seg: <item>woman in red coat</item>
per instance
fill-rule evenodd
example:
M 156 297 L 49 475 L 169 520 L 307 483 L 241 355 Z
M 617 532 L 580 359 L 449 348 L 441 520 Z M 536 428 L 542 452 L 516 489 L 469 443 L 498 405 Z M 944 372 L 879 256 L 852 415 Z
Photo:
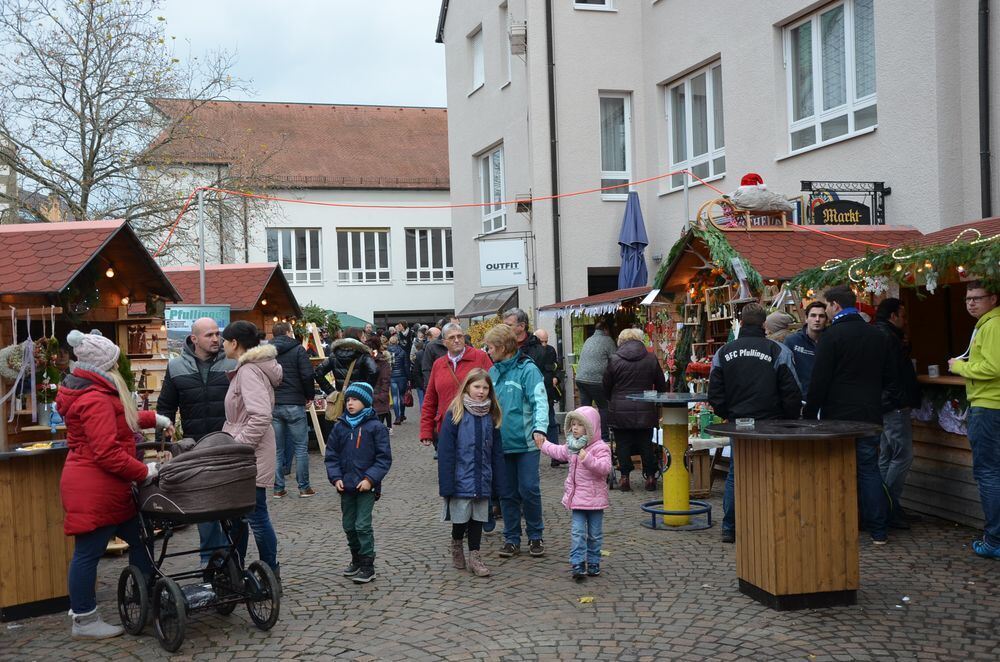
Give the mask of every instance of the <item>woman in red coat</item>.
M 120 350 L 113 342 L 99 335 L 71 331 L 67 339 L 78 361 L 58 389 L 56 405 L 65 420 L 69 451 L 61 477 L 60 488 L 65 515 L 64 532 L 75 537 L 75 548 L 68 574 L 73 638 L 97 639 L 118 636 L 123 629 L 104 622 L 98 614 L 95 589 L 97 565 L 112 537 L 118 535 L 128 542 L 130 562 L 148 574 L 152 571 L 150 561 L 139 540 L 137 515 L 131 493 L 131 484 L 153 478 L 158 473 L 154 463 L 145 464 L 136 458 L 136 433 L 143 428 L 163 427 L 168 435 L 174 432 L 169 420 L 150 411 L 138 412 L 134 400 L 117 368 Z

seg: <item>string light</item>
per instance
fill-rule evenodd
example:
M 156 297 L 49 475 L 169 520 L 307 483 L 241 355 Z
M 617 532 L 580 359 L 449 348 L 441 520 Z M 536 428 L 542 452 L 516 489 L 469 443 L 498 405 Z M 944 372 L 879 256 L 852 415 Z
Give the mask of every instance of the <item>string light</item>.
M 260 302 L 260 304 L 262 307 L 267 305 L 267 303 L 268 303 L 266 298 L 262 298 Z
M 108 269 L 106 270 L 105 275 L 109 278 L 114 278 L 116 273 L 112 265 L 109 265 Z
M 896 264 L 895 269 L 896 272 L 900 272 L 903 270 L 903 266 L 900 264 Z
M 127 296 L 121 298 L 121 305 L 126 306 L 128 306 L 130 302 L 130 298 Z
M 276 323 L 280 320 L 279 319 L 277 316 L 274 316 L 272 319 L 273 322 Z
M 928 260 L 924 262 L 924 268 L 928 269 L 929 270 L 933 268 L 933 264 Z

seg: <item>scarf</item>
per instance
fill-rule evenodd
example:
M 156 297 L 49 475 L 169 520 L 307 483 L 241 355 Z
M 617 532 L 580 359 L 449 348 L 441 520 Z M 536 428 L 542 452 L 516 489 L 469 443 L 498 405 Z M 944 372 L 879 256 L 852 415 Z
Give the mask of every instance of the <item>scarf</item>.
M 463 348 L 462 352 L 457 356 L 452 356 L 449 351 L 448 355 L 447 353 L 448 358 L 452 365 L 453 372 L 457 372 L 457 363 L 463 358 L 467 348 Z
M 463 398 L 464 409 L 474 416 L 485 416 L 489 414 L 493 402 L 490 399 L 480 402 L 473 400 L 469 395 L 464 395 Z
M 370 406 L 363 409 L 354 415 L 349 414 L 346 409 L 343 418 L 352 429 L 358 427 L 364 420 L 370 416 L 374 416 L 374 410 Z
M 584 435 L 580 437 L 574 437 L 570 434 L 566 434 L 566 446 L 569 451 L 574 454 L 578 454 L 580 450 L 586 447 L 589 443 L 589 439 L 587 435 Z

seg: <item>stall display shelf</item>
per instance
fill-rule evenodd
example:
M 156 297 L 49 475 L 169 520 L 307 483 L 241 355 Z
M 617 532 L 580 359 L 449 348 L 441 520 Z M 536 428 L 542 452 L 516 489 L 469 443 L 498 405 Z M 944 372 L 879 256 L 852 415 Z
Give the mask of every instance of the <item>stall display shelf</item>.
M 24 432 L 37 431 L 48 431 L 53 430 L 52 426 L 46 425 L 33 425 L 29 426 L 24 426 L 19 429 Z M 53 428 L 56 430 L 61 431 L 66 429 L 66 425 L 57 425 Z

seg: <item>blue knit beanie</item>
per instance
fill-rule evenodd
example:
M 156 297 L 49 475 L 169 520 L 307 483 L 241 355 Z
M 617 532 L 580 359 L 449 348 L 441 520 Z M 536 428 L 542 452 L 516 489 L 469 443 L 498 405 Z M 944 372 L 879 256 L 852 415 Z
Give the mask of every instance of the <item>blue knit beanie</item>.
M 374 395 L 373 387 L 365 381 L 351 383 L 344 392 L 345 399 L 351 397 L 361 401 L 367 407 L 371 407 L 373 403 Z

